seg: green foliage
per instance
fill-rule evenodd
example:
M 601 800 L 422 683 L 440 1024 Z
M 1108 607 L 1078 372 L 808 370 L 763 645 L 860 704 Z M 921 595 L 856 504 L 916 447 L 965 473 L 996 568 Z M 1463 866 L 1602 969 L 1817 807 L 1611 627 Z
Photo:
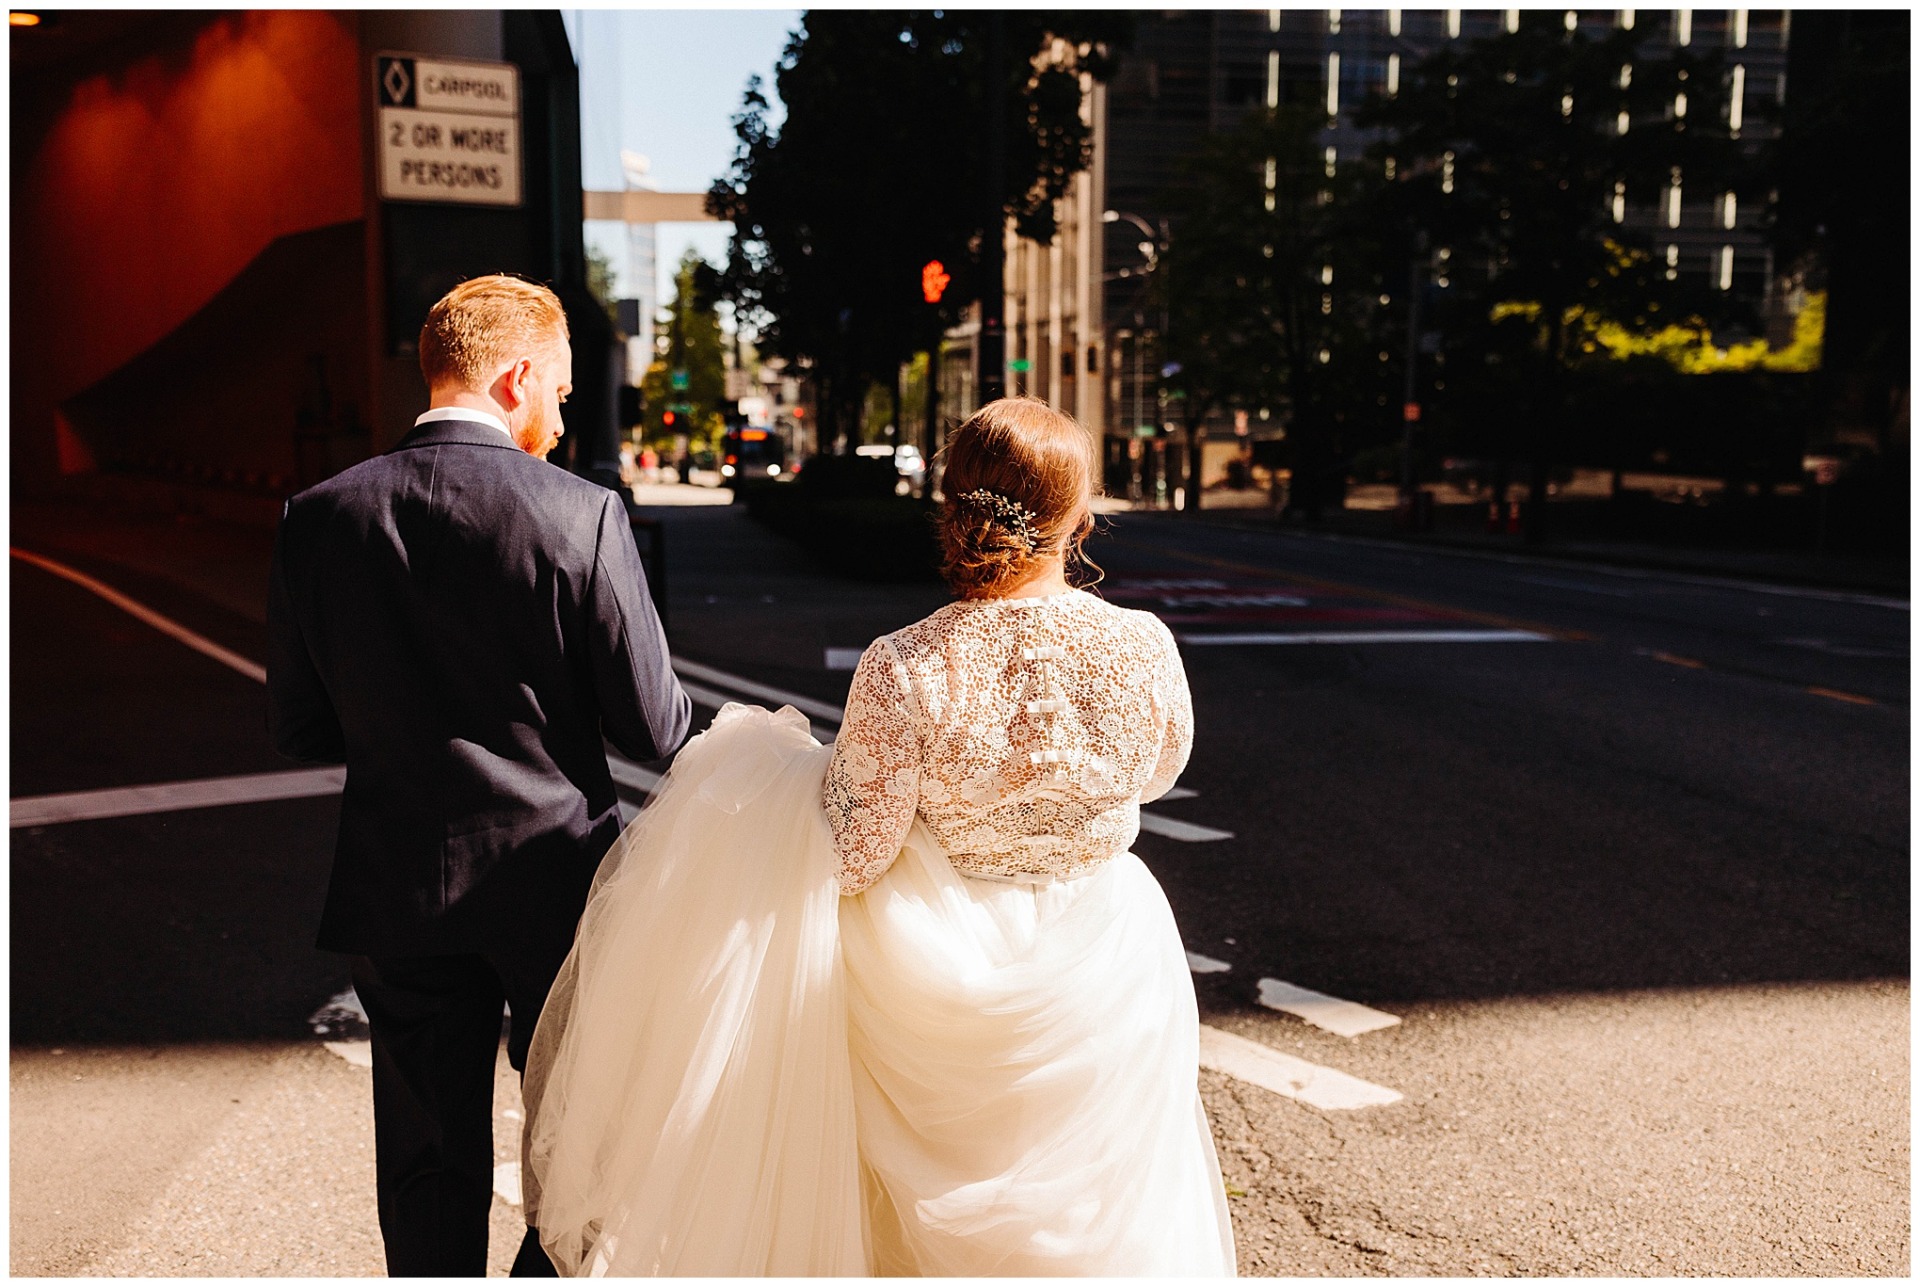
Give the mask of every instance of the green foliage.
M 1171 215 L 1170 243 L 1156 268 L 1151 296 L 1166 321 L 1159 354 L 1167 372 L 1160 385 L 1185 423 L 1199 425 L 1218 408 L 1285 410 L 1296 501 L 1318 503 L 1314 488 L 1333 466 L 1339 426 L 1363 408 L 1379 409 L 1383 381 L 1379 334 L 1391 321 L 1382 315 L 1380 251 L 1367 227 L 1350 220 L 1357 165 L 1327 166 L 1318 136 L 1325 119 L 1315 110 L 1292 108 L 1252 113 L 1237 129 L 1211 137 L 1163 200 Z
M 610 259 L 602 249 L 589 245 L 586 250 L 587 285 L 588 291 L 617 328 L 618 324 L 614 269 Z
M 655 442 L 681 432 L 693 437 L 695 449 L 711 446 L 724 427 L 722 406 L 725 396 L 725 357 L 717 307 L 716 273 L 690 249 L 680 262 L 675 277 L 675 294 L 668 307 L 670 316 L 662 332 L 667 342 L 665 352 L 650 365 L 642 380 L 644 437 Z M 686 372 L 686 389 L 675 389 L 674 372 Z M 676 423 L 669 427 L 664 422 L 664 412 L 676 410 Z
M 810 365 L 821 400 L 824 433 L 851 425 L 871 383 L 892 384 L 898 365 L 930 347 L 978 294 L 981 238 L 1010 215 L 1023 236 L 1051 240 L 1054 203 L 1089 160 L 1090 130 L 1080 118 L 1082 74 L 1105 75 L 1108 46 L 1126 32 L 1128 19 L 1094 11 L 828 11 L 808 11 L 775 73 L 786 118 L 776 133 L 769 121 L 770 103 L 758 81 L 750 85 L 736 128 L 739 145 L 731 172 L 709 192 L 709 210 L 736 227 L 724 286 L 768 353 Z M 992 95 L 1006 114 L 1005 146 L 998 174 L 988 174 L 987 117 Z M 953 278 L 940 304 L 927 305 L 920 292 L 921 268 L 937 258 Z M 1054 61 L 1034 66 L 1053 34 L 1066 42 Z M 997 28 L 1004 54 L 993 66 L 987 49 Z

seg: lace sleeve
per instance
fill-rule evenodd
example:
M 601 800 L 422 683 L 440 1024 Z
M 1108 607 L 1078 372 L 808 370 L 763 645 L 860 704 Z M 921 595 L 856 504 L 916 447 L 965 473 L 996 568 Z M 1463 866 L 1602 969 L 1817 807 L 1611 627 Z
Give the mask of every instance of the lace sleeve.
M 906 671 L 891 643 L 883 637 L 868 647 L 855 670 L 844 718 L 824 784 L 822 801 L 841 860 L 840 883 L 842 894 L 856 894 L 878 880 L 895 859 L 914 818 L 918 800 L 920 745 Z
M 1141 795 L 1142 804 L 1157 799 L 1171 788 L 1187 764 L 1193 743 L 1194 727 L 1190 692 L 1180 654 L 1171 634 L 1163 625 L 1164 647 L 1155 675 L 1155 706 L 1161 720 L 1161 741 L 1156 767 Z

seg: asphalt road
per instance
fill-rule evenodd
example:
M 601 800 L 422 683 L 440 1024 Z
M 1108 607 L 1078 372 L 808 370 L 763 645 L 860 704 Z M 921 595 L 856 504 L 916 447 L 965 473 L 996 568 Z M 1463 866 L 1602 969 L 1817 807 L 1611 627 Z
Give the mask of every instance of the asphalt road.
M 1138 843 L 1174 904 L 1209 1025 L 1400 1095 L 1378 1107 L 1326 1110 L 1210 1070 L 1200 1074 L 1231 1187 L 1244 1274 L 1904 1274 L 1909 1264 L 1907 608 L 1873 599 L 1120 516 L 1094 549 L 1114 600 L 1159 611 L 1182 637 L 1199 729 L 1185 797 L 1155 807 L 1170 822 Z M 12 861 L 13 1271 L 377 1273 L 364 1070 L 327 1051 L 308 1017 L 345 986 L 345 963 L 311 949 L 335 812 L 326 796 L 15 828 Z M 285 770 L 261 732 L 259 686 L 71 584 L 13 561 L 13 797 Z M 667 510 L 675 652 L 728 674 L 837 704 L 848 680 L 833 657 L 938 606 L 940 588 L 833 581 L 729 510 Z M 207 529 L 106 524 L 70 514 L 16 517 L 15 544 L 58 557 L 243 656 L 260 657 L 264 543 Z M 1365 1006 L 1399 1021 L 1349 1038 L 1262 1004 L 1285 983 Z M 511 1156 L 512 1079 L 502 1078 L 501 1158 Z M 496 1204 L 504 1242 L 516 1209 Z

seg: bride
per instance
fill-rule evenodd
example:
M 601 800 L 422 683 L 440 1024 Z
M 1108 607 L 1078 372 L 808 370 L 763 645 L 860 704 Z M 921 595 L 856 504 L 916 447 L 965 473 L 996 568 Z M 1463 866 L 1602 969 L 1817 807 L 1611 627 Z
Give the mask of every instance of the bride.
M 1157 619 L 1068 587 L 1064 572 L 1091 528 L 1091 441 L 1075 423 L 1038 400 L 1006 399 L 985 406 L 951 436 L 940 522 L 945 577 L 959 598 L 922 621 L 874 642 L 859 661 L 838 740 L 821 747 L 798 712 L 731 705 L 681 753 L 659 790 L 609 854 L 536 1034 L 526 1078 L 526 1212 L 563 1275 L 1232 1275 L 1236 1262 L 1223 1185 L 1197 1085 L 1198 1012 L 1180 938 L 1160 886 L 1132 853 L 1140 803 L 1164 794 L 1186 763 L 1193 733 L 1187 682 L 1171 635 Z

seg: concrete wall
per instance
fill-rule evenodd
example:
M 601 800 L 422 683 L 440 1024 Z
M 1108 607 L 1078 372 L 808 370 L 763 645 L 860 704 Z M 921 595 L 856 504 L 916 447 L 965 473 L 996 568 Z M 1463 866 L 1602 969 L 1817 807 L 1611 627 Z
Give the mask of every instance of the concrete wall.
M 12 184 L 12 459 L 16 493 L 48 490 L 66 467 L 84 467 L 92 446 L 69 439 L 63 454 L 55 423 L 59 408 L 167 336 L 199 311 L 281 237 L 361 219 L 366 209 L 361 116 L 364 93 L 356 15 L 350 13 L 244 12 L 219 15 L 171 15 L 69 60 L 15 73 Z

